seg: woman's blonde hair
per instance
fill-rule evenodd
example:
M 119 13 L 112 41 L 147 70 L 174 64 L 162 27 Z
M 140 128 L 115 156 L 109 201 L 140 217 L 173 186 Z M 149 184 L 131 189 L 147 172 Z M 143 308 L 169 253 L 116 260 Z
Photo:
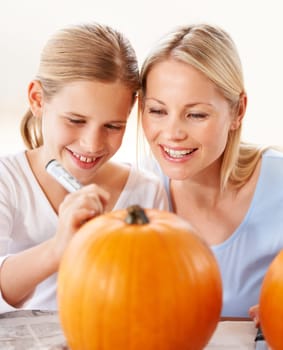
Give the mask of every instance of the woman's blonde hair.
M 70 82 L 81 80 L 108 82 L 120 81 L 133 92 L 133 104 L 139 87 L 139 72 L 137 58 L 134 50 L 128 39 L 118 31 L 108 26 L 96 23 L 82 24 L 76 25 L 60 30 L 52 36 L 43 49 L 41 56 L 39 68 L 36 78 L 41 84 L 45 99 L 49 100 L 66 84 Z M 33 116 L 31 110 L 28 110 L 24 116 L 21 123 L 21 132 L 23 140 L 27 147 L 31 149 L 41 146 L 43 142 L 41 128 L 41 119 Z
M 139 111 L 140 117 L 142 112 L 143 99 L 146 93 L 146 89 L 147 77 L 154 65 L 165 60 L 172 59 L 186 63 L 196 68 L 208 77 L 217 87 L 220 92 L 227 100 L 230 105 L 232 110 L 236 112 L 240 106 L 240 100 L 245 92 L 243 75 L 241 63 L 236 47 L 231 37 L 222 29 L 216 26 L 205 24 L 196 24 L 198 25 L 184 26 L 176 29 L 163 37 L 157 45 L 150 53 L 144 62 L 141 69 L 141 87 L 139 103 Z M 247 144 L 241 142 L 241 125 L 238 129 L 232 130 L 229 133 L 226 147 L 223 154 L 221 173 L 221 188 L 223 191 L 228 182 L 236 187 L 240 187 L 245 184 L 253 172 L 258 161 L 263 151 L 264 147 Z

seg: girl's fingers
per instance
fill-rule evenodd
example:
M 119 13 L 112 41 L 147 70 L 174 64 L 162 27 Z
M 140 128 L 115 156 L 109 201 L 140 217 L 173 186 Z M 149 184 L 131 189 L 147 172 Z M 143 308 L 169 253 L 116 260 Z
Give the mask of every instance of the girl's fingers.
M 73 236 L 83 224 L 94 217 L 103 213 L 106 205 L 110 196 L 110 194 L 96 185 L 91 185 L 85 186 L 81 189 L 75 192 L 68 194 L 60 205 L 58 213 L 58 224 L 57 231 L 54 238 L 54 242 L 55 246 L 54 251 L 56 251 L 57 256 L 61 257 Z
M 78 192 L 89 194 L 87 195 L 98 197 L 96 198 L 100 198 L 101 202 L 105 205 L 108 201 L 110 197 L 110 194 L 106 191 L 100 187 L 94 184 L 89 185 L 85 186 Z
M 104 190 L 96 185 L 92 184 L 84 187 L 76 192 L 68 194 L 64 200 L 61 204 L 59 208 L 59 226 L 65 233 L 69 231 L 69 235 L 71 235 L 84 223 L 95 216 L 99 215 L 103 213 L 108 200 L 110 196 L 109 193 Z
M 104 212 L 105 206 L 109 200 L 110 194 L 101 188 L 96 185 L 92 184 L 84 187 L 76 192 L 68 194 L 62 203 L 62 206 L 71 206 L 73 205 L 79 207 L 88 207 L 95 210 L 100 214 Z
M 85 223 L 89 220 L 99 215 L 95 210 L 84 209 L 80 209 L 73 218 L 73 223 L 72 228 L 76 230 L 75 231 L 77 230 Z

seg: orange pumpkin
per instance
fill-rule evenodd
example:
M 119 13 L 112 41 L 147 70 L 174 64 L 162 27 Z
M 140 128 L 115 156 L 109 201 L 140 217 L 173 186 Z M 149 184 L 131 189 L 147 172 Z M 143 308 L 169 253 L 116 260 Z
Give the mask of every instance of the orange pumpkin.
M 222 287 L 220 274 L 216 260 L 208 246 L 197 237 L 189 224 L 174 214 L 153 209 L 144 210 L 136 205 L 126 210 L 113 211 L 88 221 L 75 235 L 62 259 L 58 275 L 58 301 L 60 321 L 69 346 L 74 350 L 200 350 L 207 344 L 214 331 L 219 320 L 222 304 Z
M 283 250 L 274 258 L 267 271 L 263 281 L 260 294 L 259 309 L 259 317 L 262 330 L 266 340 L 273 350 L 283 350 Z

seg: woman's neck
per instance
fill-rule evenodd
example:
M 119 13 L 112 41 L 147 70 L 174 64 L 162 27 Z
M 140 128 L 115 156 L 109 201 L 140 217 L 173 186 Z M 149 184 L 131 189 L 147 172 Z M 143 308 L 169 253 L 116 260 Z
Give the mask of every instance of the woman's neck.
M 220 159 L 219 162 L 215 162 L 207 168 L 193 177 L 182 180 L 178 180 L 170 179 L 170 190 L 173 198 L 174 198 L 174 194 L 178 193 L 178 197 L 183 197 L 190 198 L 196 205 L 200 204 L 202 206 L 210 207 L 214 207 L 221 199 L 227 195 L 227 191 L 230 192 L 228 189 L 230 186 L 224 191 L 221 190 L 221 179 L 220 175 L 221 165 Z

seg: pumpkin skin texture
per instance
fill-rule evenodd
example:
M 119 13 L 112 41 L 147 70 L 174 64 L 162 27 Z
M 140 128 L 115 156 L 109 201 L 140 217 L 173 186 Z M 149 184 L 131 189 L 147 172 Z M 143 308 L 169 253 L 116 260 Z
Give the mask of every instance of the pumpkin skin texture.
M 91 220 L 82 226 L 71 241 L 63 257 L 58 274 L 58 306 L 60 322 L 68 344 L 72 350 L 198 350 L 203 349 L 214 332 L 220 317 L 222 305 L 222 282 L 217 262 L 209 247 L 196 236 L 190 224 L 172 213 L 155 209 L 141 209 L 137 215 L 136 207 L 130 217 L 126 210 L 119 210 L 104 214 Z
M 265 275 L 260 292 L 259 307 L 259 316 L 261 327 L 267 343 L 274 350 L 283 350 L 283 250 L 278 253 L 271 263 Z

